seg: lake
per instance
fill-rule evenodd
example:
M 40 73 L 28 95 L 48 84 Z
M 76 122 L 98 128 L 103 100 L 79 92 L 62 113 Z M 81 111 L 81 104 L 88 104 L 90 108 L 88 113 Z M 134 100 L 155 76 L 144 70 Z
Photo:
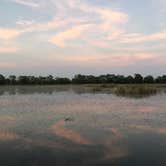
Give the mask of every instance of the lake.
M 15 86 L 11 87 L 5 86 L 0 87 L 0 165 L 3 166 L 166 166 L 166 95 L 164 88 L 162 93 L 158 93 L 150 96 L 134 97 L 118 96 L 108 91 L 91 91 L 83 86 Z

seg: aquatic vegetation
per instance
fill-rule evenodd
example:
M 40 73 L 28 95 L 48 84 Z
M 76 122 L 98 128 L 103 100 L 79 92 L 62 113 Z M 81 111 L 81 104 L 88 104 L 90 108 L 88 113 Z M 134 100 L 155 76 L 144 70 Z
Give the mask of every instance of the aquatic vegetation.
M 149 96 L 157 94 L 158 90 L 157 88 L 144 85 L 120 85 L 118 86 L 114 88 L 113 88 L 112 92 L 117 95 L 120 96 L 134 96 L 136 97 Z

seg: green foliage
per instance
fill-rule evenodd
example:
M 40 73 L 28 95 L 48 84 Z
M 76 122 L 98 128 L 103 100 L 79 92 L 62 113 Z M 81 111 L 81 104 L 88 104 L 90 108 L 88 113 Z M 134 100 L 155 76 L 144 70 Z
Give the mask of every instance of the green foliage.
M 154 78 L 153 77 L 149 75 L 150 76 L 146 76 L 144 79 L 144 83 L 154 83 Z
M 139 74 L 135 74 L 135 79 L 134 77 L 135 83 L 140 83 L 138 84 L 143 83 L 143 77 Z
M 160 84 L 165 84 L 166 82 L 166 75 L 160 76 L 159 76 L 156 78 L 150 75 L 144 77 L 140 74 L 135 74 L 135 76 L 130 76 L 132 75 L 127 76 L 121 75 L 109 74 L 97 76 L 89 75 L 85 75 L 77 74 L 79 75 L 75 75 L 74 78 L 70 79 L 68 78 L 54 77 L 51 75 L 45 77 L 41 76 L 38 77 L 34 76 L 26 76 L 24 75 L 17 77 L 14 75 L 12 75 L 7 78 L 6 78 L 2 75 L 0 75 L 0 85 L 47 85 L 66 84 L 110 84 L 140 84 L 144 83 L 149 84 L 155 84 L 153 83 Z
M 153 87 L 150 87 L 142 85 L 143 86 L 139 85 L 129 85 L 127 86 L 118 86 L 113 89 L 113 93 L 114 93 L 121 96 L 134 96 L 132 95 L 137 96 L 146 96 L 150 95 L 149 96 L 157 93 L 157 88 Z
M 6 81 L 4 76 L 2 75 L 0 75 L 0 85 L 1 85 L 5 84 L 5 80 Z

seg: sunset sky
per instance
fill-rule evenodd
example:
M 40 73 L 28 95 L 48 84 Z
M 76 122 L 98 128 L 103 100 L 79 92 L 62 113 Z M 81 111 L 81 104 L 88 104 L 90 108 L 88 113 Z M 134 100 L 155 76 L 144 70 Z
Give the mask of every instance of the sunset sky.
M 0 73 L 7 75 L 12 74 L 21 75 L 19 74 L 34 75 L 46 75 L 51 74 L 61 76 L 71 76 L 78 73 L 85 74 L 92 74 L 96 75 L 109 73 L 122 74 L 132 74 L 136 73 L 157 75 L 162 74 L 166 74 L 166 0 L 78 0 L 0 0 Z

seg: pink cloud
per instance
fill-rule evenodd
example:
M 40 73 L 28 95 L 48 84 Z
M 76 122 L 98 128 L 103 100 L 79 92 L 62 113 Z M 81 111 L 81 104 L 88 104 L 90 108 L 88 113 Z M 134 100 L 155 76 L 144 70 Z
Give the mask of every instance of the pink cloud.
M 122 37 L 121 42 L 126 43 L 135 43 L 144 42 L 148 42 L 162 40 L 166 40 L 166 30 L 164 30 L 162 31 L 148 35 L 138 34 L 127 34 L 123 36 L 125 37 Z
M 14 47 L 0 47 L 0 53 L 14 53 L 18 52 L 19 49 Z
M 0 68 L 12 68 L 16 67 L 16 63 L 12 62 L 0 62 Z
M 157 55 L 148 53 L 127 54 L 102 54 L 94 53 L 93 55 L 89 55 L 89 53 L 79 53 L 79 54 L 54 57 L 55 56 L 50 56 L 48 59 L 49 63 L 56 62 L 54 61 L 59 62 L 59 64 L 67 63 L 68 64 L 76 64 L 82 66 L 86 65 L 87 66 L 105 66 L 120 67 L 133 65 L 146 60 L 153 60 L 157 58 Z
M 87 30 L 91 25 L 87 25 L 89 24 L 85 25 L 79 25 L 72 28 L 63 32 L 58 33 L 55 37 L 52 38 L 48 41 L 60 47 L 64 47 L 66 46 L 66 42 L 72 39 L 75 39 L 81 36 L 83 32 Z
M 0 39 L 6 40 L 10 40 L 15 38 L 24 32 L 22 32 L 22 31 L 17 29 L 11 28 L 4 28 L 0 27 Z

